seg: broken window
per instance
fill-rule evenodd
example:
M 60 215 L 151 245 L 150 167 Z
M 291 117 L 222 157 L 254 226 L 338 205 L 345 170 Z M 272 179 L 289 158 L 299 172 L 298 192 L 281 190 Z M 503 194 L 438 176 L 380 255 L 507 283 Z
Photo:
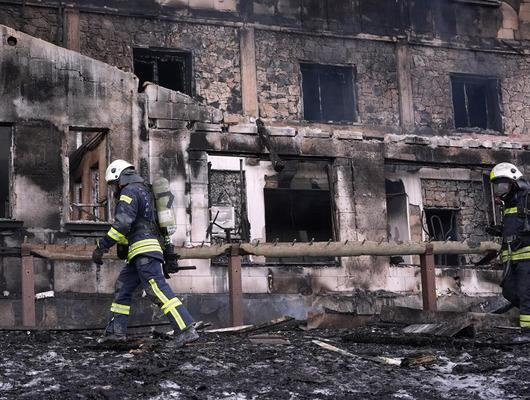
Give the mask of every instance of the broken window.
M 210 232 L 213 237 L 219 237 L 226 238 L 226 229 L 230 229 L 230 235 L 235 238 L 248 241 L 250 237 L 249 226 L 246 207 L 246 184 L 244 171 L 216 170 L 210 170 L 209 175 L 209 196 L 211 219 L 212 223 Z
M 83 130 L 70 129 L 67 146 L 69 171 L 68 175 L 69 185 L 70 210 L 69 221 L 86 221 L 103 222 L 108 220 L 108 188 L 104 178 L 107 161 L 107 133 L 103 131 Z
M 452 209 L 445 209 L 427 208 L 424 210 L 427 227 L 427 231 L 430 241 L 458 241 L 457 219 L 458 215 L 458 210 Z M 454 266 L 459 266 L 459 257 L 455 254 L 439 254 L 435 256 L 435 265 Z
M 353 67 L 347 67 L 327 65 L 309 64 L 304 64 L 301 64 L 304 114 L 304 120 L 319 122 L 354 122 L 356 118 L 353 83 L 354 71 Z
M 145 82 L 151 82 L 172 90 L 174 90 L 192 96 L 192 65 L 190 52 L 164 49 L 153 49 L 133 48 L 134 73 L 139 77 L 139 90 L 142 91 Z
M 499 102 L 499 90 L 498 79 L 494 77 L 490 77 L 458 74 L 451 76 L 452 94 L 454 112 L 455 128 L 477 128 L 501 131 L 502 127 L 501 120 Z
M 0 126 L 0 218 L 11 218 L 10 189 L 11 162 L 12 142 L 12 128 L 8 126 Z
M 317 241 L 327 241 L 334 238 L 332 218 L 331 198 L 327 170 L 327 162 L 307 162 L 295 160 L 288 160 L 283 170 L 276 175 L 266 178 L 266 186 L 264 190 L 266 241 L 271 242 L 277 240 L 281 242 L 308 242 L 312 240 Z M 330 257 L 312 258 L 297 258 L 275 259 L 268 258 L 267 261 L 291 262 L 313 262 L 334 260 Z

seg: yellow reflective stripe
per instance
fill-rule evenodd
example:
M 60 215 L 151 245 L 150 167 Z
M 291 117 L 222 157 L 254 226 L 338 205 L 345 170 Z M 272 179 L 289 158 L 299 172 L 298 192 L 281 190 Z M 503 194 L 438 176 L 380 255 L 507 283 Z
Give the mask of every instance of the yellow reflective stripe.
M 525 328 L 530 328 L 530 322 L 520 321 L 520 327 Z
M 130 306 L 126 305 L 122 305 L 117 303 L 112 303 L 110 311 L 112 312 L 125 315 L 129 315 L 130 313 Z
M 521 322 L 529 322 L 530 324 L 530 315 L 521 314 L 519 318 Z
M 108 236 L 112 239 L 121 244 L 127 244 L 127 238 L 121 233 L 114 228 L 112 226 L 107 233 Z
M 133 251 L 129 251 L 128 254 L 128 259 L 129 261 L 136 256 L 140 254 L 151 252 L 154 252 L 163 253 L 160 246 L 146 246 Z
M 503 262 L 510 260 L 519 260 L 530 259 L 530 246 L 526 246 L 522 248 L 511 252 L 511 256 L 510 258 L 510 253 L 507 249 L 502 251 L 501 256 Z
M 156 239 L 145 239 L 134 243 L 129 247 L 128 256 L 129 261 L 134 257 L 139 254 L 150 252 L 156 252 L 163 253 L 162 249 L 158 240 Z
M 504 215 L 514 214 L 517 213 L 518 210 L 517 207 L 514 207 L 510 208 L 504 210 Z
M 163 307 L 171 302 L 159 288 L 155 280 L 150 278 L 149 282 L 155 294 L 163 304 L 162 308 Z M 169 311 L 176 321 L 180 329 L 183 330 L 186 328 L 186 325 L 182 319 L 182 318 L 178 312 L 174 307 L 170 307 Z M 176 298 L 170 299 L 172 300 Z M 176 307 L 176 302 L 175 305 Z
M 119 199 L 119 201 L 123 201 L 127 203 L 128 204 L 132 204 L 130 203 L 134 200 L 130 197 L 125 195 L 121 195 Z
M 170 310 L 171 309 L 180 305 L 182 305 L 181 301 L 176 297 L 175 297 L 166 302 L 161 308 L 163 312 L 164 310 L 164 314 L 167 314 Z
M 136 242 L 130 245 L 130 251 L 133 251 L 141 247 L 147 246 L 148 245 L 155 245 L 161 248 L 159 241 L 156 239 L 145 239 Z

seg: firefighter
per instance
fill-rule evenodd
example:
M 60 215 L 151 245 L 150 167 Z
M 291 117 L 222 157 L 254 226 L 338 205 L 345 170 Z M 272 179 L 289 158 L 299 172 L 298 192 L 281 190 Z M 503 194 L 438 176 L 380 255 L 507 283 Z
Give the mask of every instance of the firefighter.
M 496 229 L 488 231 L 502 237 L 501 257 L 504 264 L 504 276 L 501 284 L 503 296 L 514 306 L 519 308 L 520 314 L 519 319 L 523 340 L 530 340 L 530 200 L 529 196 L 530 186 L 518 168 L 514 164 L 504 162 L 497 165 L 491 170 L 490 177 L 496 201 L 502 204 L 502 225 Z
M 193 326 L 193 319 L 188 311 L 174 293 L 164 278 L 162 267 L 164 260 L 164 253 L 161 243 L 161 236 L 157 221 L 157 212 L 152 192 L 141 177 L 135 173 L 133 165 L 123 160 L 115 160 L 107 168 L 105 178 L 108 184 L 115 189 L 117 201 L 115 212 L 115 221 L 104 238 L 100 240 L 92 256 L 93 261 L 100 266 L 103 262 L 102 257 L 113 246 L 118 244 L 118 254 L 125 246 L 127 263 L 120 273 L 117 280 L 115 297 L 110 309 L 111 316 L 100 342 L 105 342 L 125 340 L 126 336 L 133 292 L 141 285 L 152 301 L 158 304 L 172 325 L 177 347 L 196 340 L 198 335 Z

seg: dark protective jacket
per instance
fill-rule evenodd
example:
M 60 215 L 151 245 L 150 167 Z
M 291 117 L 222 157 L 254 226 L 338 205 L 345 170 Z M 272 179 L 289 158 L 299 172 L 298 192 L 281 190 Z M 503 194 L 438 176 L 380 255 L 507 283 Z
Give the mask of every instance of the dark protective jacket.
M 530 259 L 530 191 L 530 187 L 526 181 L 520 180 L 518 183 L 520 188 L 505 205 L 503 212 L 503 221 L 502 228 L 503 244 L 501 256 L 503 262 L 511 261 L 514 262 Z
M 158 228 L 156 208 L 154 198 L 151 190 L 143 181 L 139 176 L 136 182 L 128 184 L 121 189 L 115 209 L 115 221 L 105 236 L 100 242 L 99 246 L 107 249 L 118 243 L 122 245 L 128 245 L 128 251 L 127 258 L 128 262 L 140 254 L 158 259 L 163 261 L 163 251 L 161 245 L 161 236 Z

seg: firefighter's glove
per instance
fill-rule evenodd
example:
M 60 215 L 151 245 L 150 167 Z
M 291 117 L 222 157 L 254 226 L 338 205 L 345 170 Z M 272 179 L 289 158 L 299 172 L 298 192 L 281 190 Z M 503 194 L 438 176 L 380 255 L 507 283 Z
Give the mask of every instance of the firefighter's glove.
M 493 226 L 489 226 L 485 229 L 488 234 L 495 237 L 501 237 L 502 235 L 502 227 L 499 225 L 491 225 Z
M 95 249 L 93 252 L 92 257 L 93 262 L 99 265 L 102 265 L 103 263 L 103 255 L 108 252 L 108 249 L 105 249 L 98 246 Z

